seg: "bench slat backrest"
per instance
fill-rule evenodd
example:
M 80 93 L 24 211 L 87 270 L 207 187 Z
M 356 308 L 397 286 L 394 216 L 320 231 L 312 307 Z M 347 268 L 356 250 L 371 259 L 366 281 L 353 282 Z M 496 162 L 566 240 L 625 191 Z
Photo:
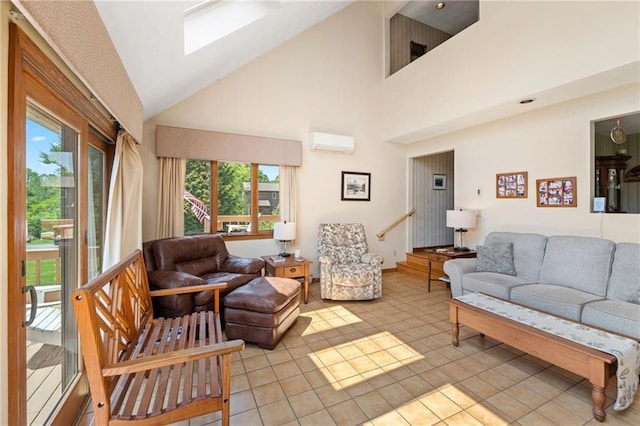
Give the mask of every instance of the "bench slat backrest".
M 132 423 L 143 425 L 167 424 L 222 410 L 222 426 L 229 426 L 231 355 L 245 348 L 242 340 L 224 341 L 217 303 L 214 310 L 194 312 L 177 318 L 154 318 L 151 297 L 163 292 L 150 292 L 144 262 L 139 249 L 118 264 L 73 293 L 72 298 L 78 324 L 82 350 L 94 408 L 94 420 L 97 425 Z M 227 284 L 208 284 L 189 288 L 191 292 L 214 291 L 214 301 L 219 299 L 219 291 Z M 171 289 L 172 293 L 185 292 L 185 288 Z
M 84 359 L 95 361 L 85 363 L 89 381 L 94 383 L 101 382 L 99 390 L 92 387 L 92 396 L 100 401 L 108 401 L 119 377 L 103 377 L 101 368 L 113 365 L 124 359 L 130 359 L 138 341 L 144 331 L 149 329 L 148 325 L 153 319 L 153 311 L 146 272 L 140 250 L 137 250 L 125 259 L 81 288 L 74 291 L 72 298 L 78 324 Z M 123 398 L 115 392 L 115 399 Z

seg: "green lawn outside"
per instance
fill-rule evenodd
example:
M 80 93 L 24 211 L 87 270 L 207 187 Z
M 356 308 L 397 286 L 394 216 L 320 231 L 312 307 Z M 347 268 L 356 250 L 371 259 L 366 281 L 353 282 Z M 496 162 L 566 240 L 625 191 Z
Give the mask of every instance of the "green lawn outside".
M 53 240 L 51 239 L 35 239 L 28 242 L 28 246 L 39 245 L 49 244 L 53 244 Z
M 39 285 L 43 286 L 47 285 L 60 284 L 59 282 L 56 282 L 56 263 L 55 259 L 40 260 L 40 281 Z M 35 268 L 36 264 L 36 260 L 30 260 L 26 262 L 26 281 L 27 285 L 36 285 Z M 28 242 L 27 246 L 27 250 L 41 248 L 40 246 L 47 245 L 51 246 L 53 244 L 53 240 L 49 239 L 36 239 Z
M 42 260 L 40 263 L 40 273 L 41 277 L 39 285 L 44 285 L 61 284 L 56 281 L 55 276 L 55 272 L 56 264 L 55 259 L 51 259 L 47 260 Z M 36 261 L 27 261 L 26 268 L 26 277 L 27 285 L 35 285 L 36 279 L 35 275 L 35 271 Z

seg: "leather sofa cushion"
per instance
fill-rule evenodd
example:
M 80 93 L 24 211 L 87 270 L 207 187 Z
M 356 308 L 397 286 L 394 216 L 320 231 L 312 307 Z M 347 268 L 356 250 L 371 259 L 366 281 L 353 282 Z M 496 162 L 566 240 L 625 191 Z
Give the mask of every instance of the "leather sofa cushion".
M 228 294 L 224 298 L 224 307 L 257 312 L 270 313 L 280 312 L 293 298 L 299 298 L 301 289 L 301 285 L 298 281 L 288 278 L 266 277 L 260 277 L 254 279 L 247 284 L 242 286 Z
M 185 272 L 197 276 L 202 276 L 206 274 L 214 273 L 218 271 L 218 268 L 215 257 L 205 257 L 203 258 L 177 263 L 175 265 L 175 270 L 181 272 Z
M 226 306 L 224 312 L 224 318 L 225 322 L 229 322 L 259 327 L 276 327 L 280 324 L 294 311 L 299 308 L 299 298 L 294 297 L 284 308 L 277 312 L 273 313 L 266 313 L 233 308 Z
M 218 272 L 216 273 L 204 275 L 202 278 L 206 284 L 227 283 L 227 287 L 220 291 L 221 298 L 260 275 L 252 274 L 238 274 L 223 272 Z M 211 292 L 194 293 L 194 301 L 195 305 L 206 305 L 212 301 L 213 293 Z
M 197 267 L 187 264 L 194 260 L 209 258 L 215 265 L 213 270 L 219 270 L 221 265 L 226 261 L 229 254 L 221 235 L 204 234 L 197 235 L 157 240 L 153 242 L 154 246 L 155 263 L 159 270 L 176 270 L 176 266 L 187 262 L 184 268 Z
M 159 316 L 166 318 L 173 318 L 183 316 L 185 312 L 193 312 L 195 309 L 193 301 L 193 298 L 183 295 L 169 295 L 171 296 L 153 297 L 152 301 L 154 309 L 154 314 L 159 314 Z
M 196 285 L 203 285 L 205 282 L 202 278 L 185 273 L 174 271 L 148 271 L 148 277 L 149 283 L 152 289 L 169 288 L 177 288 Z

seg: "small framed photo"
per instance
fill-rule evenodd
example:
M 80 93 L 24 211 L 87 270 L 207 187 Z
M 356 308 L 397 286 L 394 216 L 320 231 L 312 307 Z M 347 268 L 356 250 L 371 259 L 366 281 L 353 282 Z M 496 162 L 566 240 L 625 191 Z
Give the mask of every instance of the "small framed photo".
M 564 177 L 560 178 L 539 179 L 536 181 L 537 201 L 537 207 L 577 207 L 577 196 L 576 177 Z
M 528 172 L 512 172 L 510 173 L 506 173 L 496 174 L 496 198 L 527 198 L 528 196 L 527 188 L 528 184 Z
M 433 177 L 433 189 L 436 190 L 446 190 L 446 175 L 442 174 L 434 174 Z
M 371 187 L 371 173 L 366 173 L 343 171 L 342 174 L 342 180 L 341 201 L 370 201 Z

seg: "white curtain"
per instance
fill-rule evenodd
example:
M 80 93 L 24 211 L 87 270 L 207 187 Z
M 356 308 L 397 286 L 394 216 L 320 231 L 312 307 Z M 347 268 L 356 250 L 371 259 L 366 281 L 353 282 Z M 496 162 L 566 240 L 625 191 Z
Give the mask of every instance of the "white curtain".
M 121 131 L 118 135 L 114 160 L 107 211 L 107 217 L 103 266 L 103 271 L 117 263 L 136 249 L 142 247 L 142 199 L 143 167 L 142 160 L 137 148 L 135 140 L 126 132 Z
M 157 239 L 184 235 L 184 187 L 186 168 L 186 159 L 176 158 L 168 158 L 164 157 L 159 159 L 160 164 L 158 188 L 157 221 L 156 237 Z
M 88 265 L 88 279 L 90 280 L 98 275 L 100 271 L 98 265 L 96 252 L 94 248 L 99 246 L 97 239 L 97 234 L 96 229 L 100 226 L 95 223 L 100 218 L 97 218 L 95 212 L 94 186 L 92 178 L 96 172 L 100 173 L 102 170 L 95 170 L 93 162 L 89 158 L 88 165 L 88 174 L 89 178 L 88 189 L 88 219 L 87 242 L 89 252 L 87 257 Z
M 296 222 L 298 209 L 298 190 L 297 171 L 298 167 L 292 166 L 280 166 L 280 220 L 292 222 Z

